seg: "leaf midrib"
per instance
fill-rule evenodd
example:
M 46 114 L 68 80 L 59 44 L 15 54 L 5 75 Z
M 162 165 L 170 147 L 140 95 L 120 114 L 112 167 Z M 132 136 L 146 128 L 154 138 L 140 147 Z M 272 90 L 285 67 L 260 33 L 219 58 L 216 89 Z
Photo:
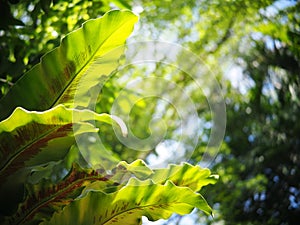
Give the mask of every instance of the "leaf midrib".
M 23 146 L 18 150 L 10 157 L 8 159 L 0 169 L 0 174 L 4 174 L 5 171 L 12 163 L 22 152 L 26 151 L 26 149 L 34 144 L 38 141 L 44 138 L 53 133 L 53 132 L 58 130 L 58 129 L 71 124 L 72 123 L 65 123 L 67 124 L 59 125 L 58 125 L 50 129 L 49 129 L 41 135 L 40 135 L 34 139 L 30 141 L 30 142 Z
M 111 37 L 114 33 L 115 33 L 122 27 L 130 21 L 126 21 L 122 23 L 121 22 L 118 28 L 119 29 L 114 29 L 113 32 L 110 33 L 104 40 L 94 52 L 92 55 L 80 69 L 75 76 L 72 77 L 70 81 L 65 87 L 62 91 L 60 95 L 58 96 L 50 107 L 51 108 L 55 106 L 59 101 L 68 88 L 70 87 L 73 82 L 77 77 L 85 68 L 94 58 L 96 54 Z M 81 28 L 82 30 L 83 28 L 84 24 Z M 110 51 L 113 50 L 112 48 Z
M 81 72 L 94 58 L 96 54 L 105 44 L 113 35 L 115 33 L 122 27 L 131 21 L 129 20 L 123 21 L 125 22 L 120 23 L 117 29 L 113 29 L 113 32 L 112 32 L 108 35 L 94 52 L 90 58 L 80 69 L 75 76 L 73 76 L 69 83 L 68 83 L 62 91 L 60 95 L 56 98 L 50 108 L 54 107 L 65 92 L 71 85 L 74 80 Z M 39 136 L 24 146 L 18 151 L 10 157 L 9 158 L 0 169 L 0 174 L 4 174 L 3 173 L 6 169 L 12 162 L 14 160 L 27 148 L 38 141 L 39 140 L 47 136 L 53 132 L 56 128 L 56 127 L 41 135 Z M 82 30 L 83 28 L 84 24 L 81 28 Z
M 105 225 L 105 224 L 110 222 L 110 221 L 116 217 L 120 216 L 122 214 L 133 210 L 146 208 L 151 207 L 156 207 L 160 205 L 166 205 L 168 206 L 172 204 L 178 204 L 183 202 L 176 201 L 172 201 L 172 202 L 165 203 L 161 203 L 151 204 L 143 206 L 138 207 L 136 206 L 118 213 L 117 213 L 113 216 L 104 221 L 101 225 Z M 194 206 L 188 203 L 183 203 L 188 205 L 189 205 L 193 207 L 194 207 Z
M 87 177 L 81 178 L 82 179 L 77 179 L 64 188 L 52 195 L 47 198 L 46 196 L 44 199 L 45 200 L 41 200 L 36 204 L 31 207 L 31 211 L 30 209 L 27 214 L 26 212 L 23 217 L 18 220 L 16 224 L 21 224 L 29 217 L 33 214 L 38 213 L 37 210 L 50 204 L 51 204 L 51 202 L 56 200 L 59 196 L 64 194 L 65 193 L 69 192 L 71 193 L 72 192 L 72 188 L 77 185 L 80 184 L 80 186 L 75 188 L 77 189 L 83 187 L 84 180 L 85 181 L 94 181 L 106 179 L 107 179 L 108 182 L 108 178 L 102 177 L 97 176 L 97 175 L 89 177 L 87 173 Z M 68 190 L 71 189 L 70 191 Z

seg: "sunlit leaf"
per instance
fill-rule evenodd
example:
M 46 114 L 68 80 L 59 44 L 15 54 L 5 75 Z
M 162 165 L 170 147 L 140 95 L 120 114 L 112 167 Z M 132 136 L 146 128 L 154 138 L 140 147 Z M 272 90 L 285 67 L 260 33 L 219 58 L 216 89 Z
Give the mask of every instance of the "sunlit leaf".
M 142 215 L 146 215 L 149 219 L 156 220 L 160 218 L 167 218 L 174 212 L 181 214 L 187 214 L 194 206 L 209 214 L 211 210 L 201 195 L 197 194 L 192 189 L 194 185 L 182 182 L 191 180 L 196 182 L 193 171 L 200 167 L 188 165 L 182 166 L 177 166 L 178 170 L 176 172 L 183 171 L 180 173 L 183 178 L 180 183 L 175 176 L 171 176 L 169 181 L 166 178 L 166 174 L 171 175 L 174 171 L 174 165 L 170 165 L 165 171 L 170 170 L 162 176 L 161 170 L 156 174 L 156 170 L 152 170 L 147 167 L 144 162 L 138 159 L 130 164 L 125 162 L 120 162 L 111 172 L 107 172 L 101 169 L 100 170 L 84 169 L 75 164 L 67 176 L 61 181 L 57 183 L 52 181 L 50 177 L 45 177 L 33 184 L 29 183 L 26 185 L 28 194 L 25 201 L 19 205 L 18 210 L 15 214 L 6 219 L 13 224 L 17 224 L 21 223 L 30 224 L 45 219 L 49 219 L 54 212 L 59 213 L 63 208 L 63 218 L 66 219 L 63 207 L 68 206 L 75 198 L 77 203 L 86 201 L 85 199 L 92 195 L 98 196 L 98 203 L 87 203 L 85 210 L 89 210 L 90 204 L 99 209 L 106 201 L 102 203 L 102 199 L 106 199 L 112 203 L 112 210 L 118 208 L 118 201 L 128 205 L 122 209 L 111 211 L 111 217 L 102 220 L 105 222 L 99 224 L 112 224 L 118 220 L 121 224 L 123 213 L 128 219 L 127 212 L 131 212 L 129 217 L 133 225 Z M 164 177 L 163 182 L 156 183 L 146 177 Z M 143 174 L 144 181 L 130 178 L 140 176 Z M 207 168 L 202 173 L 203 178 L 207 176 Z M 108 215 L 110 208 L 109 204 L 105 207 Z M 199 185 L 203 184 L 199 174 Z M 34 170 L 33 174 L 41 172 L 38 170 Z M 90 216 L 99 215 L 96 212 Z M 177 184 L 173 184 L 173 179 Z M 89 219 L 84 221 L 88 223 Z M 96 192 L 91 194 L 90 192 Z
M 60 160 L 66 153 L 67 147 L 70 147 L 74 140 L 74 135 L 84 132 L 96 132 L 99 130 L 86 121 L 93 120 L 106 123 L 111 124 L 115 121 L 112 116 L 105 114 L 98 114 L 88 110 L 83 110 L 69 109 L 62 105 L 60 105 L 47 111 L 42 112 L 28 111 L 18 107 L 9 118 L 0 123 L 0 139 L 1 167 L 0 172 L 1 176 L 9 175 L 12 171 L 22 167 L 22 165 L 31 166 L 42 164 L 54 160 Z M 72 129 L 73 123 L 79 123 L 81 129 L 75 130 Z M 76 121 L 73 120 L 74 113 L 76 113 Z M 126 127 L 122 126 L 124 132 L 126 133 Z
M 102 171 L 97 171 L 90 169 L 83 169 L 74 163 L 72 168 L 68 175 L 61 181 L 57 183 L 46 177 L 36 184 L 32 184 L 28 183 L 26 186 L 27 193 L 25 201 L 20 204 L 16 213 L 11 216 L 6 218 L 6 222 L 12 224 L 35 224 L 43 218 L 50 218 L 53 212 L 61 209 L 68 204 L 81 193 L 81 190 L 90 183 L 97 181 L 98 187 L 97 185 L 98 190 L 104 190 L 110 186 L 114 186 L 118 185 L 108 178 L 112 175 L 107 175 Z
M 42 57 L 41 62 L 34 67 L 22 77 L 0 101 L 0 120 L 8 117 L 16 107 L 22 107 L 29 110 L 46 110 L 53 106 L 61 103 L 66 105 L 75 104 L 77 106 L 87 104 L 85 96 L 93 87 L 98 85 L 117 68 L 119 59 L 123 52 L 123 48 L 117 48 L 124 44 L 126 39 L 132 31 L 134 23 L 137 21 L 137 17 L 131 11 L 110 11 L 100 18 L 88 21 L 79 29 L 71 33 L 62 39 L 60 46 Z M 77 101 L 74 103 L 74 98 L 76 91 L 78 96 Z
M 107 194 L 98 190 L 91 191 L 85 196 L 76 200 L 68 205 L 60 212 L 54 213 L 54 214 L 50 221 L 43 222 L 44 225 L 49 224 L 96 224 L 100 225 L 117 224 L 122 224 L 135 225 L 140 224 L 141 218 L 143 216 L 147 216 L 149 220 L 154 221 L 162 218 L 167 219 L 174 213 L 182 215 L 190 213 L 195 206 L 207 214 L 211 214 L 211 209 L 201 195 L 194 192 L 189 188 L 185 187 L 178 187 L 169 181 L 164 185 L 154 183 L 149 180 L 144 181 L 140 181 L 136 179 L 131 179 L 127 185 L 118 191 L 113 193 Z
M 191 188 L 194 191 L 199 191 L 202 187 L 207 185 L 210 184 L 214 184 L 218 181 L 218 176 L 216 175 L 211 175 L 211 174 L 210 170 L 206 168 L 202 168 L 199 166 L 194 166 L 190 164 L 186 163 L 184 163 L 180 165 L 173 165 L 175 164 L 169 165 L 169 167 L 168 168 L 156 169 L 154 173 L 148 177 L 154 181 L 154 182 L 158 183 L 162 183 L 162 184 L 170 180 L 175 184 L 178 186 L 183 186 Z
M 0 123 L 0 174 L 1 182 L 0 186 L 1 190 L 0 196 L 1 202 L 17 194 L 12 190 L 17 187 L 16 183 L 20 184 L 26 180 L 26 174 L 20 175 L 18 171 L 22 171 L 22 173 L 29 173 L 31 167 L 40 165 L 54 161 L 61 160 L 68 153 L 69 149 L 75 142 L 74 136 L 85 132 L 90 133 L 98 132 L 98 128 L 96 128 L 88 121 L 97 121 L 111 124 L 116 122 L 109 114 L 98 114 L 89 110 L 85 110 L 69 109 L 62 105 L 58 105 L 50 110 L 42 112 L 28 111 L 21 108 L 17 108 L 10 117 Z M 109 153 L 104 151 L 102 155 L 114 161 L 113 157 Z M 74 122 L 77 126 L 77 130 L 73 129 Z M 76 113 L 76 122 L 73 117 Z

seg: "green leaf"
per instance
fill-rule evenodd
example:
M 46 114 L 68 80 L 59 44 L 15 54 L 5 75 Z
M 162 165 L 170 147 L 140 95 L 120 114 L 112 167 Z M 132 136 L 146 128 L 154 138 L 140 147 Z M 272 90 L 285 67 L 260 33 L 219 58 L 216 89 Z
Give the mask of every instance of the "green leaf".
M 6 218 L 7 223 L 15 224 L 24 223 L 31 223 L 39 221 L 42 218 L 46 218 L 50 219 L 53 212 L 61 210 L 64 206 L 68 205 L 71 201 L 79 196 L 85 196 L 92 190 L 100 190 L 106 193 L 111 193 L 117 191 L 126 185 L 129 179 L 128 177 L 139 175 L 140 170 L 135 171 L 134 168 L 140 167 L 140 165 L 144 164 L 141 160 L 137 160 L 130 164 L 123 161 L 121 162 L 109 173 L 101 169 L 95 170 L 81 167 L 75 163 L 73 163 L 71 170 L 61 181 L 57 182 L 51 178 L 54 169 L 60 166 L 59 163 L 55 162 L 50 163 L 45 167 L 36 167 L 32 170 L 28 180 L 29 181 L 26 185 L 26 193 L 27 193 L 25 201 L 20 204 L 16 213 L 11 216 Z M 124 178 L 128 178 L 125 182 Z
M 119 59 L 123 52 L 123 48 L 120 48 L 125 42 L 132 30 L 134 25 L 138 17 L 129 11 L 116 11 L 107 12 L 102 18 L 90 20 L 84 24 L 81 28 L 69 34 L 61 40 L 61 45 L 41 58 L 41 62 L 34 67 L 23 76 L 0 101 L 0 121 L 10 115 L 16 107 L 22 107 L 28 110 L 38 110 L 43 111 L 61 103 L 68 105 L 84 106 L 90 101 L 86 101 L 89 97 L 89 91 L 98 86 L 117 68 Z M 74 103 L 75 94 L 78 96 L 76 102 Z
M 114 169 L 112 169 L 113 176 L 109 178 L 120 185 L 126 185 L 129 179 L 134 176 L 140 180 L 151 180 L 155 183 L 160 184 L 164 184 L 169 181 L 173 183 L 177 186 L 183 187 L 187 187 L 194 191 L 199 192 L 203 186 L 206 186 L 210 184 L 215 184 L 219 178 L 218 175 L 212 175 L 210 170 L 206 168 L 202 168 L 198 165 L 194 166 L 188 163 L 182 163 L 181 165 L 177 165 L 171 164 L 167 168 L 157 169 L 150 169 L 143 160 L 139 159 L 129 164 L 124 161 L 119 162 Z
M 170 181 L 166 182 L 165 185 L 157 184 L 154 183 L 150 180 L 142 181 L 132 178 L 126 186 L 116 192 L 108 194 L 100 191 L 91 191 L 86 195 L 72 202 L 61 211 L 54 214 L 50 221 L 45 221 L 41 224 L 45 225 L 54 224 L 73 224 L 95 224 L 99 225 L 122 224 L 133 225 L 140 224 L 141 218 L 143 216 L 147 216 L 149 220 L 154 221 L 162 218 L 167 219 L 174 213 L 182 215 L 190 213 L 195 206 L 207 214 L 211 214 L 211 209 L 201 195 L 194 192 L 189 188 L 185 187 L 179 187 L 175 185 Z
M 191 188 L 194 191 L 200 191 L 202 187 L 211 184 L 215 184 L 218 179 L 218 175 L 212 175 L 210 170 L 206 168 L 202 168 L 198 165 L 194 166 L 188 163 L 183 163 L 180 165 L 170 164 L 167 168 L 155 169 L 150 169 L 143 160 L 139 159 L 128 165 L 125 161 L 120 162 L 115 169 L 118 169 L 118 183 L 125 177 L 131 176 L 129 175 L 134 174 L 137 179 L 144 180 L 151 179 L 155 183 L 164 184 L 168 181 L 172 181 L 176 186 L 187 187 Z
M 194 166 L 188 163 L 184 163 L 180 165 L 175 165 L 173 164 L 168 166 L 168 168 L 156 169 L 153 174 L 148 178 L 151 179 L 156 183 L 161 183 L 163 184 L 168 181 L 172 181 L 175 185 L 180 186 L 188 187 L 192 189 L 194 191 L 200 191 L 201 188 L 209 184 L 214 184 L 218 181 L 218 176 L 216 175 L 212 175 L 210 170 L 206 168 L 202 168 L 199 166 Z
M 69 148 L 75 143 L 74 135 L 79 135 L 83 133 L 94 133 L 99 131 L 88 121 L 98 121 L 110 124 L 115 123 L 120 124 L 126 135 L 126 127 L 113 117 L 107 114 L 98 114 L 92 111 L 88 110 L 69 109 L 62 105 L 58 105 L 50 110 L 42 112 L 28 111 L 18 107 L 10 117 L 0 123 L 0 177 L 1 181 L 0 188 L 0 196 L 1 202 L 16 197 L 16 191 L 25 181 L 31 167 L 40 165 L 54 161 L 62 160 L 69 150 Z M 102 151 L 101 157 L 114 161 L 115 160 L 107 151 Z M 18 173 L 22 170 L 22 176 Z M 73 130 L 74 123 L 76 125 Z
M 196 175 L 193 171 L 199 170 L 199 166 L 194 166 L 187 164 L 178 166 L 172 165 L 168 166 L 169 173 L 161 173 L 161 169 L 157 171 L 149 169 L 142 160 L 137 160 L 129 164 L 123 161 L 118 164 L 112 171 L 84 169 L 74 163 L 71 170 L 63 180 L 55 183 L 48 175 L 41 179 L 39 175 L 38 183 L 27 183 L 26 188 L 28 193 L 24 202 L 19 205 L 17 212 L 11 216 L 6 218 L 7 223 L 14 224 L 24 223 L 25 224 L 33 224 L 43 219 L 50 219 L 54 212 L 60 214 L 62 209 L 67 206 L 75 199 L 79 201 L 88 197 L 92 192 L 97 192 L 101 191 L 102 198 L 116 198 L 122 193 L 127 196 L 126 191 L 131 192 L 136 195 L 136 201 L 137 205 L 132 208 L 124 208 L 124 212 L 129 210 L 134 216 L 133 221 L 137 221 L 141 215 L 146 215 L 150 219 L 155 220 L 159 218 L 161 213 L 167 218 L 174 212 L 181 214 L 189 213 L 193 207 L 197 207 L 207 213 L 211 213 L 211 210 L 201 195 L 194 193 L 193 187 L 198 185 L 182 182 L 192 180 L 197 182 L 197 178 L 200 178 L 198 182 L 203 185 L 204 178 L 209 174 L 207 169 L 200 169 L 200 175 L 195 178 L 192 176 Z M 181 191 L 186 192 L 187 196 L 191 194 L 194 195 L 195 200 L 186 202 L 181 196 Z M 158 184 L 152 181 L 149 177 L 155 178 L 160 177 L 164 177 L 164 179 L 160 179 Z M 140 206 L 140 202 L 150 197 L 152 198 L 150 202 L 144 202 L 145 206 Z M 174 171 L 174 167 L 179 169 L 175 171 L 181 173 L 176 175 L 170 176 Z M 39 173 L 41 169 L 35 169 L 31 175 L 36 177 L 35 173 Z M 130 202 L 134 196 L 129 198 L 125 198 L 123 202 Z M 112 216 L 111 220 L 115 220 L 120 217 L 117 214 Z M 183 177 L 180 182 L 175 179 L 182 175 Z M 137 179 L 131 177 L 143 177 L 144 181 Z M 181 205 L 186 205 L 185 211 L 181 210 Z M 151 214 L 147 214 L 148 210 L 157 212 Z M 176 181 L 179 185 L 183 185 L 183 187 L 174 184 L 172 180 Z M 168 190 L 156 191 L 162 189 L 167 189 L 166 186 L 170 186 Z M 99 199 L 99 209 L 103 203 Z M 150 203 L 151 208 L 144 210 Z M 160 212 L 156 207 L 165 209 Z M 107 201 L 115 202 L 118 200 L 108 200 Z M 163 199 L 161 203 L 158 196 Z M 171 180 L 166 180 L 168 176 Z M 148 195 L 153 192 L 153 196 Z M 138 213 L 142 210 L 143 214 Z M 177 200 L 179 202 L 170 202 Z M 107 204 L 106 208 L 110 208 Z M 110 222 L 103 224 L 111 224 Z M 49 168 L 52 169 L 52 164 Z M 117 207 L 116 205 L 111 207 Z M 137 187 L 142 186 L 142 188 Z
M 122 161 L 117 165 L 116 170 L 118 170 L 118 174 L 124 176 L 127 174 L 125 173 L 132 173 L 139 179 L 146 179 L 155 172 L 149 168 L 143 160 L 139 159 L 129 164 L 124 161 Z M 124 171 L 123 173 L 121 172 Z
M 0 152 L 1 156 L 0 167 L 0 177 L 6 176 L 15 170 L 25 166 L 27 167 L 39 165 L 51 161 L 60 160 L 67 153 L 68 148 L 74 143 L 74 135 L 84 132 L 96 132 L 99 130 L 87 121 L 94 120 L 110 124 L 115 123 L 119 123 L 125 135 L 127 132 L 124 124 L 120 124 L 120 120 L 115 120 L 116 117 L 111 116 L 107 114 L 98 114 L 89 110 L 85 110 L 69 109 L 62 105 L 59 105 L 45 112 L 28 111 L 18 107 L 10 117 L 0 123 Z M 73 130 L 72 127 L 74 123 L 80 124 L 77 130 Z M 76 115 L 76 119 L 74 119 L 74 115 Z
M 35 224 L 43 218 L 47 218 L 50 219 L 53 212 L 61 209 L 73 201 L 73 199 L 80 195 L 83 188 L 93 182 L 97 181 L 98 186 L 96 187 L 104 191 L 107 187 L 119 185 L 108 179 L 112 176 L 106 174 L 102 171 L 98 170 L 86 169 L 81 168 L 77 165 L 73 164 L 72 168 L 68 175 L 61 181 L 57 183 L 53 182 L 46 177 L 36 184 L 26 184 L 27 195 L 25 201 L 20 204 L 16 213 L 11 216 L 6 218 L 6 222 L 9 224 Z

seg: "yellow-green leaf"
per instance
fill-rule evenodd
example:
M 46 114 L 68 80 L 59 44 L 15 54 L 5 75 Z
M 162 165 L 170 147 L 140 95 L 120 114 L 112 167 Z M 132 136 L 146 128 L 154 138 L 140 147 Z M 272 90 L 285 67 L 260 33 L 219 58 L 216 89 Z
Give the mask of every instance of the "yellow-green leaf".
M 0 123 L 0 198 L 1 202 L 8 202 L 6 208 L 13 202 L 12 198 L 17 198 L 17 189 L 26 181 L 26 176 L 30 171 L 31 167 L 63 159 L 66 154 L 75 141 L 75 135 L 83 133 L 91 133 L 98 132 L 98 128 L 94 127 L 89 121 L 97 121 L 111 124 L 116 122 L 114 118 L 107 114 L 98 114 L 92 111 L 88 110 L 69 109 L 62 105 L 59 105 L 49 110 L 42 112 L 32 111 L 28 111 L 21 108 L 17 108 L 10 117 Z M 115 159 L 107 151 L 103 151 L 100 157 L 114 161 Z M 123 124 L 120 124 L 125 134 L 127 131 Z M 73 129 L 74 124 L 76 124 L 76 130 Z M 74 120 L 73 115 L 76 115 L 76 120 Z
M 175 185 L 170 181 L 167 182 L 163 185 L 154 183 L 149 180 L 144 181 L 140 181 L 136 179 L 131 179 L 127 185 L 118 191 L 113 193 L 107 194 L 100 191 L 90 191 L 87 195 L 72 202 L 61 211 L 54 214 L 50 221 L 46 221 L 40 224 L 46 225 L 55 224 L 62 224 L 66 225 L 81 224 L 110 225 L 114 224 L 139 225 L 142 216 L 147 216 L 149 220 L 154 221 L 161 219 L 167 219 L 174 213 L 182 215 L 189 213 L 196 207 L 207 214 L 211 214 L 211 209 L 201 195 L 194 192 L 189 188 L 185 187 L 179 187 Z
M 22 107 L 28 110 L 38 110 L 43 111 L 48 109 L 55 105 L 61 104 L 70 105 L 79 105 L 88 103 L 89 91 L 103 81 L 117 68 L 119 59 L 123 52 L 123 48 L 120 48 L 125 42 L 127 38 L 132 31 L 133 27 L 137 20 L 137 16 L 129 11 L 121 11 L 115 10 L 107 13 L 101 18 L 89 20 L 79 29 L 69 34 L 62 39 L 61 45 L 41 58 L 41 62 L 34 67 L 23 76 L 0 101 L 0 120 L 7 118 L 13 111 L 17 107 Z M 74 104 L 74 99 L 75 93 L 77 97 Z

